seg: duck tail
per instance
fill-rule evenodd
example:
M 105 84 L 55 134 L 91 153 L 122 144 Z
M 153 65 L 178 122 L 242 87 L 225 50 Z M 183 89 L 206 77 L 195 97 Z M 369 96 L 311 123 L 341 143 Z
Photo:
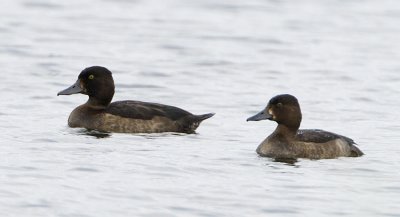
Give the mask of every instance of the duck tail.
M 202 122 L 202 121 L 207 119 L 210 118 L 216 114 L 214 113 L 207 113 L 209 114 L 195 115 L 195 118 L 196 122 Z
M 364 153 L 357 147 L 353 144 L 351 146 L 351 157 L 358 157 L 364 155 Z

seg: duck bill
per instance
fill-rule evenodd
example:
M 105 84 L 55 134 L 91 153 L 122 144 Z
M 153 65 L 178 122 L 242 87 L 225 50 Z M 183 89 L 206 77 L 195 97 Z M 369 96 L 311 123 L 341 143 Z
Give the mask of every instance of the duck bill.
M 83 91 L 83 90 L 80 85 L 80 80 L 78 79 L 73 85 L 64 90 L 60 91 L 57 95 L 57 96 L 60 95 L 69 95 L 73 94 L 82 93 Z
M 253 116 L 248 118 L 247 121 L 253 121 L 268 120 L 266 119 L 271 120 L 272 118 L 272 116 L 271 115 L 267 113 L 264 110 L 260 112 Z

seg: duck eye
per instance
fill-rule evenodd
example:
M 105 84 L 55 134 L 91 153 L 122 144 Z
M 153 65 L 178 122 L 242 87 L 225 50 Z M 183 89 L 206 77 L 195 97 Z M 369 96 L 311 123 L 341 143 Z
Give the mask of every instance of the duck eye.
M 94 75 L 89 75 L 88 79 L 92 80 L 93 78 L 94 80 Z
M 284 105 L 281 103 L 277 103 L 277 107 L 280 108 Z

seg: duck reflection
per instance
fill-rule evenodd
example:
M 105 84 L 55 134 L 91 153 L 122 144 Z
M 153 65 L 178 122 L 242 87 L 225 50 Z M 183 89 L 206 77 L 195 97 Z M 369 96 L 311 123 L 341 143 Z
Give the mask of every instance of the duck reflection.
M 98 139 L 107 138 L 111 137 L 111 133 L 103 132 L 95 130 L 83 129 L 82 128 L 79 132 L 80 135 L 85 135 L 95 137 Z
M 272 161 L 277 162 L 283 163 L 290 166 L 296 166 L 296 164 L 298 161 L 297 159 L 293 158 L 276 158 Z

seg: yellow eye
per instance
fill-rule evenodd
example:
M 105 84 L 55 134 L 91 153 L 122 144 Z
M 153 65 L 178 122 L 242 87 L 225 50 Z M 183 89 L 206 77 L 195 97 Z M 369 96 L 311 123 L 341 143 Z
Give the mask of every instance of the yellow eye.
M 94 80 L 94 75 L 89 75 L 88 79 L 92 80 L 93 78 Z

